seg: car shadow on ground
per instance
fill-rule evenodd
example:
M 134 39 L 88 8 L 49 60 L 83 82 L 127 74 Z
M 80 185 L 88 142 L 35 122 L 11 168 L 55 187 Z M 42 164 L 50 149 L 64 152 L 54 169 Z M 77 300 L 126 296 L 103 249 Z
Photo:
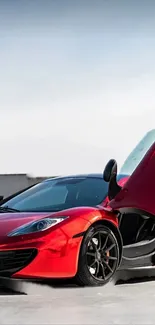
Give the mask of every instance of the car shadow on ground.
M 30 293 L 28 292 L 32 292 L 36 293 L 36 287 L 38 288 L 37 291 L 38 292 L 42 292 L 42 288 L 46 287 L 56 289 L 74 288 L 78 287 L 74 282 L 73 280 L 59 280 L 55 281 L 50 280 L 38 281 L 27 281 L 17 280 L 5 278 L 0 278 L 0 296 L 7 295 L 26 295 Z
M 0 296 L 8 295 L 6 296 L 11 295 L 9 296 L 16 295 L 25 295 L 25 293 L 13 291 L 14 290 L 5 287 L 1 287 L 0 285 Z
M 46 287 L 55 289 L 62 289 L 71 288 L 76 289 L 74 288 L 79 288 L 78 286 L 73 279 L 69 280 L 56 280 L 52 281 L 52 280 L 39 281 L 35 282 L 29 281 L 16 280 L 5 278 L 1 278 L 0 281 L 0 296 L 7 295 L 29 295 L 31 291 L 32 293 L 34 287 L 34 294 L 35 292 L 35 288 L 38 287 L 37 293 L 38 292 L 42 293 L 42 288 L 46 286 Z M 155 281 L 155 276 L 150 277 L 146 275 L 144 276 L 137 277 L 137 274 L 135 277 L 131 275 L 126 272 L 122 273 L 121 274 L 121 280 L 119 274 L 117 274 L 114 278 L 112 282 L 114 286 L 116 285 L 133 284 L 137 283 Z
M 7 295 L 25 295 L 25 292 L 23 292 L 22 287 L 22 283 L 20 283 L 20 287 L 18 283 L 17 285 L 17 282 L 15 282 L 9 279 L 5 278 L 0 278 L 0 296 Z
M 155 277 L 153 278 L 143 277 L 145 278 L 138 279 L 140 278 L 136 278 L 125 280 L 119 280 L 114 284 L 117 285 L 132 284 L 138 283 L 147 282 L 155 281 Z

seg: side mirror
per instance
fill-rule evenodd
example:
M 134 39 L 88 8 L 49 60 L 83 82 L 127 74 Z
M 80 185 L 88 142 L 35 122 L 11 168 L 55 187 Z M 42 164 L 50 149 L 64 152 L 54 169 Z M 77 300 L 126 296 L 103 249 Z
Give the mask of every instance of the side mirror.
M 0 202 L 3 200 L 4 196 L 0 196 Z
M 107 163 L 107 164 L 104 170 L 103 174 L 103 178 L 105 182 L 109 182 L 108 195 L 108 197 L 110 201 L 120 192 L 121 188 L 117 183 L 117 164 L 116 160 L 112 159 Z
M 109 182 L 110 182 L 111 177 L 115 174 L 116 176 L 117 174 L 117 164 L 116 160 L 112 159 L 110 159 L 105 168 L 103 173 L 103 177 L 104 181 Z

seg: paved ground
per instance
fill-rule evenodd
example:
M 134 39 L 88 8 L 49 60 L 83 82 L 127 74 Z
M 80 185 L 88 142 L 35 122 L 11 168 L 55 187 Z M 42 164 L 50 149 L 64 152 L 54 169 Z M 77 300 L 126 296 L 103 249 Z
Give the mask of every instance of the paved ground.
M 27 286 L 26 290 L 28 295 L 12 295 L 1 290 L 0 303 L 0 324 L 13 324 L 17 325 L 30 324 L 66 324 L 70 325 L 79 324 L 83 325 L 87 324 L 91 325 L 100 324 L 120 324 L 124 325 L 129 324 L 155 324 L 155 282 L 147 282 L 130 284 L 126 284 L 115 286 L 111 283 L 103 288 L 59 288 L 55 289 L 50 287 L 31 284 Z

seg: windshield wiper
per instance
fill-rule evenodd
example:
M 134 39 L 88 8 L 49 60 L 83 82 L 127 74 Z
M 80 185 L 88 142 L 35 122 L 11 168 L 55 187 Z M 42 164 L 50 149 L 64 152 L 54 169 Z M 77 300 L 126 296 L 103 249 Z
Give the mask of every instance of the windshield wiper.
M 0 205 L 0 212 L 4 212 L 2 211 L 7 212 L 19 212 L 21 211 L 16 209 L 10 208 L 8 206 L 2 207 Z

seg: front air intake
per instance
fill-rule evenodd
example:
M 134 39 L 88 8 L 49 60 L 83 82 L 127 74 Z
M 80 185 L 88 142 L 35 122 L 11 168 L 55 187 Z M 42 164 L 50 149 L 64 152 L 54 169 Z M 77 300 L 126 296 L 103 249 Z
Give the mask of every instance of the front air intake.
M 10 276 L 14 273 L 25 267 L 35 258 L 37 254 L 37 250 L 35 249 L 19 249 L 21 250 L 16 250 L 0 251 L 0 275 L 9 276 Z

